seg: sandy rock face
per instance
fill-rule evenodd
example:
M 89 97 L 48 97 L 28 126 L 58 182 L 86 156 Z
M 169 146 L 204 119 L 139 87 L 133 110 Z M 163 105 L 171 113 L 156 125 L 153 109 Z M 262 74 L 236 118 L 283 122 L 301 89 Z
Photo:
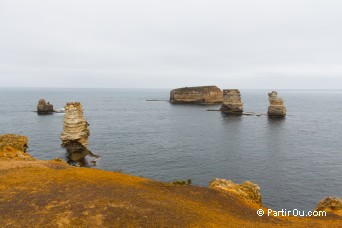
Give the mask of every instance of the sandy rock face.
M 22 136 L 13 134 L 7 134 L 3 135 L 0 135 L 0 158 L 14 158 L 26 160 L 34 160 L 27 152 L 26 154 L 26 150 L 28 147 L 28 139 L 26 136 Z
M 226 89 L 228 90 L 223 90 L 223 103 L 220 110 L 224 113 L 227 114 L 242 114 L 243 112 L 243 104 L 241 100 L 241 95 L 239 90 L 235 89 Z
M 68 163 L 75 164 L 82 166 L 92 166 L 96 164 L 93 158 L 91 164 L 84 158 L 89 155 L 91 157 L 95 158 L 99 158 L 99 156 L 95 155 L 87 148 L 88 142 L 88 138 L 90 134 L 89 125 L 83 115 L 83 110 L 81 104 L 78 102 L 69 102 L 65 107 L 64 126 L 63 131 L 61 135 L 62 145 L 67 151 L 68 155 Z
M 215 86 L 200 86 L 198 87 L 188 87 L 175 89 L 170 92 L 170 102 L 176 104 L 211 104 L 222 103 L 223 99 L 223 94 L 221 90 L 217 87 Z
M 286 115 L 286 108 L 284 105 L 283 99 L 279 97 L 278 98 L 278 93 L 275 91 L 270 92 L 272 93 L 268 93 L 269 99 L 270 104 L 268 108 L 268 115 L 271 117 L 285 117 Z
M 232 181 L 223 179 L 216 178 L 209 183 L 209 188 L 226 191 L 237 195 L 242 198 L 257 204 L 258 205 L 262 206 L 262 200 L 260 188 L 258 185 L 253 183 L 249 181 L 246 181 L 240 184 L 236 184 Z
M 319 202 L 315 210 L 318 211 L 323 211 L 333 213 L 342 216 L 342 200 L 341 198 L 333 197 L 327 197 L 325 198 Z
M 88 127 L 89 125 L 83 115 L 83 110 L 81 104 L 78 102 L 69 102 L 65 107 L 66 112 L 64 116 L 64 126 L 62 134 L 61 133 L 62 146 L 64 146 L 71 142 L 77 142 L 84 146 L 85 148 L 88 144 L 88 138 L 90 134 L 89 128 Z
M 46 114 L 54 112 L 53 107 L 53 105 L 48 102 L 47 103 L 44 99 L 40 99 L 37 106 L 37 112 L 40 114 Z

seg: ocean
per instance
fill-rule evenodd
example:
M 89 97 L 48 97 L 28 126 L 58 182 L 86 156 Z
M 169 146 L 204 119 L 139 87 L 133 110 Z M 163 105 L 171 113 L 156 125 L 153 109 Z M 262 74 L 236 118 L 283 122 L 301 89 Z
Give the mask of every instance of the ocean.
M 70 101 L 80 101 L 84 109 L 84 115 L 90 125 L 89 149 L 94 153 L 101 156 L 95 168 L 122 172 L 161 181 L 172 181 L 178 179 L 191 179 L 193 185 L 206 186 L 214 178 L 224 178 L 239 183 L 248 180 L 260 185 L 264 205 L 275 210 L 288 209 L 313 210 L 318 202 L 326 196 L 335 196 L 342 197 L 342 139 L 342 91 L 292 90 L 278 90 L 279 96 L 284 99 L 288 114 L 285 119 L 270 119 L 266 116 L 226 116 L 218 112 L 210 112 L 206 109 L 220 109 L 218 105 L 211 106 L 191 105 L 173 105 L 166 101 L 145 101 L 149 99 L 169 100 L 169 89 L 74 89 L 40 88 L 0 88 L 0 134 L 14 133 L 29 136 L 29 153 L 39 159 L 53 159 L 57 157 L 66 158 L 66 152 L 61 146 L 60 136 L 63 126 L 63 114 L 57 113 L 50 115 L 38 115 L 34 112 L 39 99 L 43 98 L 53 104 L 55 108 L 60 108 Z M 241 90 L 245 112 L 267 113 L 268 101 L 267 90 Z

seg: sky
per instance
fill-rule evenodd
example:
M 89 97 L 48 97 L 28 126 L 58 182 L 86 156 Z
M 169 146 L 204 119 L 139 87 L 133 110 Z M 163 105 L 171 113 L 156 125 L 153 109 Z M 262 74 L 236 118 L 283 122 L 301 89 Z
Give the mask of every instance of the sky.
M 38 0 L 0 0 L 0 87 L 28 87 L 131 88 L 174 88 L 186 86 L 216 85 L 222 88 L 255 89 L 342 89 L 342 1 L 338 0 L 170 0 L 107 0 L 60 0 L 56 1 Z

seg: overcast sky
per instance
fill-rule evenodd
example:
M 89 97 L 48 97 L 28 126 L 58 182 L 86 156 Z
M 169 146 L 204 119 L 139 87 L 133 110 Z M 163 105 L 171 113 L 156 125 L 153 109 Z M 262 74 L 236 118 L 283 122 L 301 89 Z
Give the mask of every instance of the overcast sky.
M 102 87 L 125 88 L 168 88 L 201 85 L 216 85 L 222 88 L 313 89 L 342 89 L 342 0 L 207 0 L 145 0 L 104 0 L 0 0 L 0 87 Z

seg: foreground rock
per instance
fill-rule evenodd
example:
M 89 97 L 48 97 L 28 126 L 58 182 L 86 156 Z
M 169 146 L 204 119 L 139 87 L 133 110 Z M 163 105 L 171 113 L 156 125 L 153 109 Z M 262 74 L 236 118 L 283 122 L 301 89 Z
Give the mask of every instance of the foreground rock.
M 4 135 L 0 135 L 0 158 L 12 158 L 28 160 L 34 160 L 27 152 L 26 154 L 26 150 L 28 147 L 28 141 L 27 137 L 13 134 L 6 134 Z
M 201 86 L 199 87 L 188 87 L 175 89 L 170 92 L 170 102 L 176 104 L 213 104 L 222 103 L 223 99 L 223 94 L 221 90 L 217 87 L 215 86 Z
M 63 148 L 67 149 L 69 162 L 75 162 L 82 166 L 86 166 L 87 162 L 84 160 L 87 155 L 89 155 L 96 158 L 100 156 L 95 155 L 89 150 L 87 148 L 88 142 L 88 138 L 90 134 L 89 125 L 83 115 L 83 108 L 79 102 L 69 102 L 65 107 L 64 124 L 63 131 L 61 135 L 62 145 Z
M 223 90 L 223 103 L 220 110 L 224 113 L 227 114 L 235 114 L 242 115 L 243 113 L 243 104 L 241 100 L 241 95 L 239 90 L 235 89 L 226 89 L 228 90 Z
M 258 185 L 253 183 L 249 181 L 244 182 L 241 184 L 236 184 L 232 181 L 223 179 L 215 178 L 209 184 L 209 188 L 215 189 L 222 190 L 226 192 L 232 193 L 238 196 L 243 199 L 250 201 L 260 206 L 262 206 L 262 200 L 260 188 Z
M 270 92 L 272 93 L 268 93 L 269 99 L 270 104 L 268 108 L 268 116 L 273 117 L 285 117 L 286 115 L 286 109 L 284 105 L 283 99 L 279 97 L 278 98 L 278 93 L 275 91 Z
M 341 198 L 333 197 L 327 197 L 325 198 L 319 202 L 315 210 L 318 211 L 323 211 L 328 212 L 342 216 L 342 200 Z
M 40 99 L 37 106 L 37 110 L 38 114 L 49 114 L 54 112 L 53 105 L 48 102 L 47 103 L 44 99 Z

